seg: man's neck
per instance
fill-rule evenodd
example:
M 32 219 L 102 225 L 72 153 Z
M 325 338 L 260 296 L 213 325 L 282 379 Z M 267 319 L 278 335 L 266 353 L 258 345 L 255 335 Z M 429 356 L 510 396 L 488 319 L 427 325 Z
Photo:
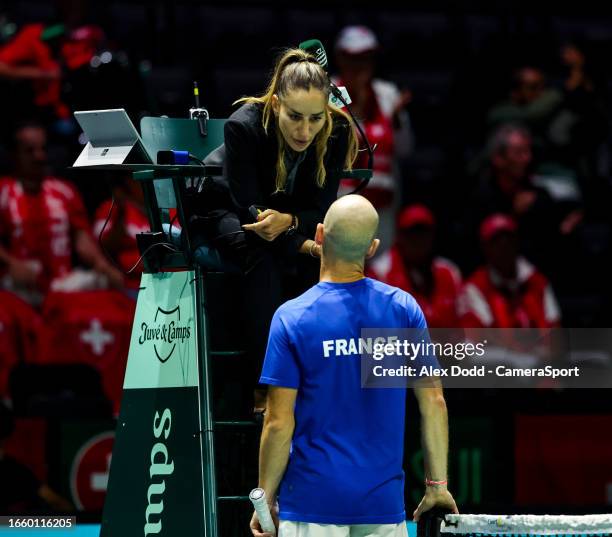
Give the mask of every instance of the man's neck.
M 337 262 L 333 263 L 323 260 L 321 261 L 320 278 L 320 282 L 343 283 L 351 283 L 365 278 L 364 272 L 364 268 L 362 264 Z
M 513 264 L 515 265 L 505 267 L 499 266 L 489 265 L 489 269 L 492 276 L 495 281 L 496 285 L 503 285 L 512 287 L 518 280 L 518 263 Z
M 431 264 L 425 264 L 421 263 L 421 264 L 406 265 L 405 268 L 414 291 L 429 297 L 434 289 L 434 281 Z
M 404 267 L 406 271 L 412 270 L 425 271 L 430 266 L 432 261 L 430 257 L 420 258 L 411 258 L 407 256 L 402 254 L 400 250 L 400 258 Z

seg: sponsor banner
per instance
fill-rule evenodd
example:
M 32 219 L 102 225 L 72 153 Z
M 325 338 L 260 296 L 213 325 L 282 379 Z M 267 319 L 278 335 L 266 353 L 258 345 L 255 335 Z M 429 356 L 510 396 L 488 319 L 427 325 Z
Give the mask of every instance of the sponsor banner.
M 192 271 L 151 274 L 143 274 L 132 333 L 123 389 L 190 387 L 198 387 L 198 376 L 196 352 L 195 305 L 195 277 Z
M 370 328 L 362 330 L 359 338 L 326 340 L 321 342 L 321 350 L 324 357 L 331 360 L 361 358 L 362 388 L 404 388 L 419 382 L 440 381 L 445 388 L 612 388 L 612 329 L 430 329 Z
M 112 537 L 132 535 L 148 536 L 165 535 L 203 535 L 203 498 L 199 411 L 197 388 L 168 388 L 159 390 L 125 390 L 119 418 L 108 487 L 108 492 L 103 515 L 101 537 Z

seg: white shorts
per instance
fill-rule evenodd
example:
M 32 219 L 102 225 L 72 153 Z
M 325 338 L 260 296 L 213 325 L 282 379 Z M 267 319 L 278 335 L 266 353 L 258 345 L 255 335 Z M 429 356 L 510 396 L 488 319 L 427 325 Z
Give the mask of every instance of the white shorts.
M 406 522 L 395 524 L 368 524 L 346 525 L 323 524 L 287 521 L 280 520 L 278 537 L 408 537 Z

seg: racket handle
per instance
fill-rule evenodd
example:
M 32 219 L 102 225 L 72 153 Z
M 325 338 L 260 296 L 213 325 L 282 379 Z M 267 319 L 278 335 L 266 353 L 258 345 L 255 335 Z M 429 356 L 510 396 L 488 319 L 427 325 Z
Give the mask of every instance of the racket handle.
M 266 499 L 264 490 L 260 488 L 255 488 L 250 492 L 249 497 L 257 514 L 262 530 L 269 533 L 276 535 L 276 529 L 272 519 L 268 504 Z

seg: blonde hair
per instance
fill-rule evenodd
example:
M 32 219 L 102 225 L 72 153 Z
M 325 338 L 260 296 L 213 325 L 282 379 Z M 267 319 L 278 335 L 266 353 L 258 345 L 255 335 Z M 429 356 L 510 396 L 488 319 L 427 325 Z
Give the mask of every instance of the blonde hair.
M 345 118 L 349 125 L 349 142 L 344 164 L 344 169 L 351 169 L 358 153 L 358 142 L 355 134 L 350 124 L 350 118 L 345 112 L 332 106 L 328 102 L 330 90 L 328 75 L 317 62 L 314 56 L 299 48 L 292 48 L 285 51 L 277 61 L 269 84 L 264 94 L 259 97 L 244 97 L 238 100 L 234 104 L 252 103 L 263 105 L 262 120 L 264 130 L 267 135 L 271 120 L 278 121 L 273 112 L 272 105 L 272 96 L 284 97 L 290 91 L 301 89 L 308 91 L 313 88 L 324 93 L 326 100 L 326 104 L 324 116 L 325 122 L 323 127 L 316 136 L 314 142 L 317 165 L 316 182 L 319 187 L 323 187 L 326 180 L 326 172 L 324 164 L 328 140 L 332 133 L 335 119 L 341 117 Z M 287 177 L 287 171 L 285 163 L 287 144 L 278 127 L 276 133 L 279 148 L 276 165 L 276 191 L 284 190 Z

